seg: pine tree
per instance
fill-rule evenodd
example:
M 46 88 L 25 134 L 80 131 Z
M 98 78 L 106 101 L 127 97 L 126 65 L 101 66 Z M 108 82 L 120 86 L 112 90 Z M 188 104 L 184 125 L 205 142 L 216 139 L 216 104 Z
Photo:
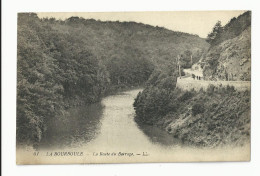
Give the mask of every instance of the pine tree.
M 214 45 L 216 42 L 218 38 L 223 31 L 223 28 L 221 24 L 221 21 L 218 21 L 213 28 L 213 31 L 210 33 L 208 35 L 206 40 L 209 44 Z

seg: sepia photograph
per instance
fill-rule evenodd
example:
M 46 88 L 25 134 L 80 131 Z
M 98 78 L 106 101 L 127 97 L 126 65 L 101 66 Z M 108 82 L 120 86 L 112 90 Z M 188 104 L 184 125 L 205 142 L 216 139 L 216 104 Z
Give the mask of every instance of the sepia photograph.
M 16 165 L 61 164 L 143 163 L 184 162 L 250 161 L 251 157 L 251 10 L 231 10 L 227 11 L 156 11 L 126 12 L 17 12 L 17 61 L 16 104 Z

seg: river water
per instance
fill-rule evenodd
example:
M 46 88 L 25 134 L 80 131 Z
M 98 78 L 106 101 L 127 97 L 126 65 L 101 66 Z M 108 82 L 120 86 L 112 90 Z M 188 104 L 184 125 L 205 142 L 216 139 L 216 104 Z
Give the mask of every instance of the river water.
M 140 148 L 148 150 L 152 149 L 163 150 L 173 148 L 180 144 L 178 140 L 174 138 L 165 131 L 153 126 L 141 124 L 143 125 L 139 125 L 134 121 L 135 113 L 133 106 L 134 100 L 137 95 L 143 89 L 137 89 L 129 91 L 121 92 L 115 95 L 112 95 L 105 98 L 99 103 L 86 107 L 81 107 L 70 109 L 69 117 L 65 117 L 65 120 L 56 121 L 51 124 L 51 129 L 42 142 L 41 147 L 46 148 L 77 148 L 86 147 L 94 150 L 104 146 L 107 150 L 114 149 L 112 150 L 128 151 Z

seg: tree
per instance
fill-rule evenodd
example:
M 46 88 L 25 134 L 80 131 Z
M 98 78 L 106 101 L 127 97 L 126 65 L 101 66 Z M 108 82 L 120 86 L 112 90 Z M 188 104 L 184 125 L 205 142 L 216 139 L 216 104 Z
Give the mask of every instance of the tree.
M 184 68 L 191 68 L 192 64 L 191 62 L 192 52 L 190 50 L 186 50 L 181 54 L 182 66 Z
M 218 39 L 220 35 L 223 31 L 223 28 L 221 24 L 221 21 L 218 21 L 213 28 L 212 32 L 208 34 L 207 38 L 206 40 L 209 44 L 214 45 Z

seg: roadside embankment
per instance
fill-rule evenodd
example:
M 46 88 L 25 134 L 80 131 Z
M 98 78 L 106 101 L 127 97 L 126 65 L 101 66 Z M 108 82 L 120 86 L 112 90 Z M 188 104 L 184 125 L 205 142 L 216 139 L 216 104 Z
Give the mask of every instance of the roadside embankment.
M 137 114 L 136 118 L 145 123 L 158 126 L 170 133 L 174 137 L 182 140 L 184 144 L 203 147 L 214 147 L 226 145 L 237 146 L 242 146 L 250 142 L 250 91 L 237 92 L 233 87 L 222 87 L 222 88 L 211 86 L 205 91 L 202 90 L 198 91 L 186 91 L 176 88 L 174 91 L 158 90 L 155 87 L 153 88 L 146 89 L 136 97 L 134 106 Z M 159 101 L 163 99 L 168 101 Z

